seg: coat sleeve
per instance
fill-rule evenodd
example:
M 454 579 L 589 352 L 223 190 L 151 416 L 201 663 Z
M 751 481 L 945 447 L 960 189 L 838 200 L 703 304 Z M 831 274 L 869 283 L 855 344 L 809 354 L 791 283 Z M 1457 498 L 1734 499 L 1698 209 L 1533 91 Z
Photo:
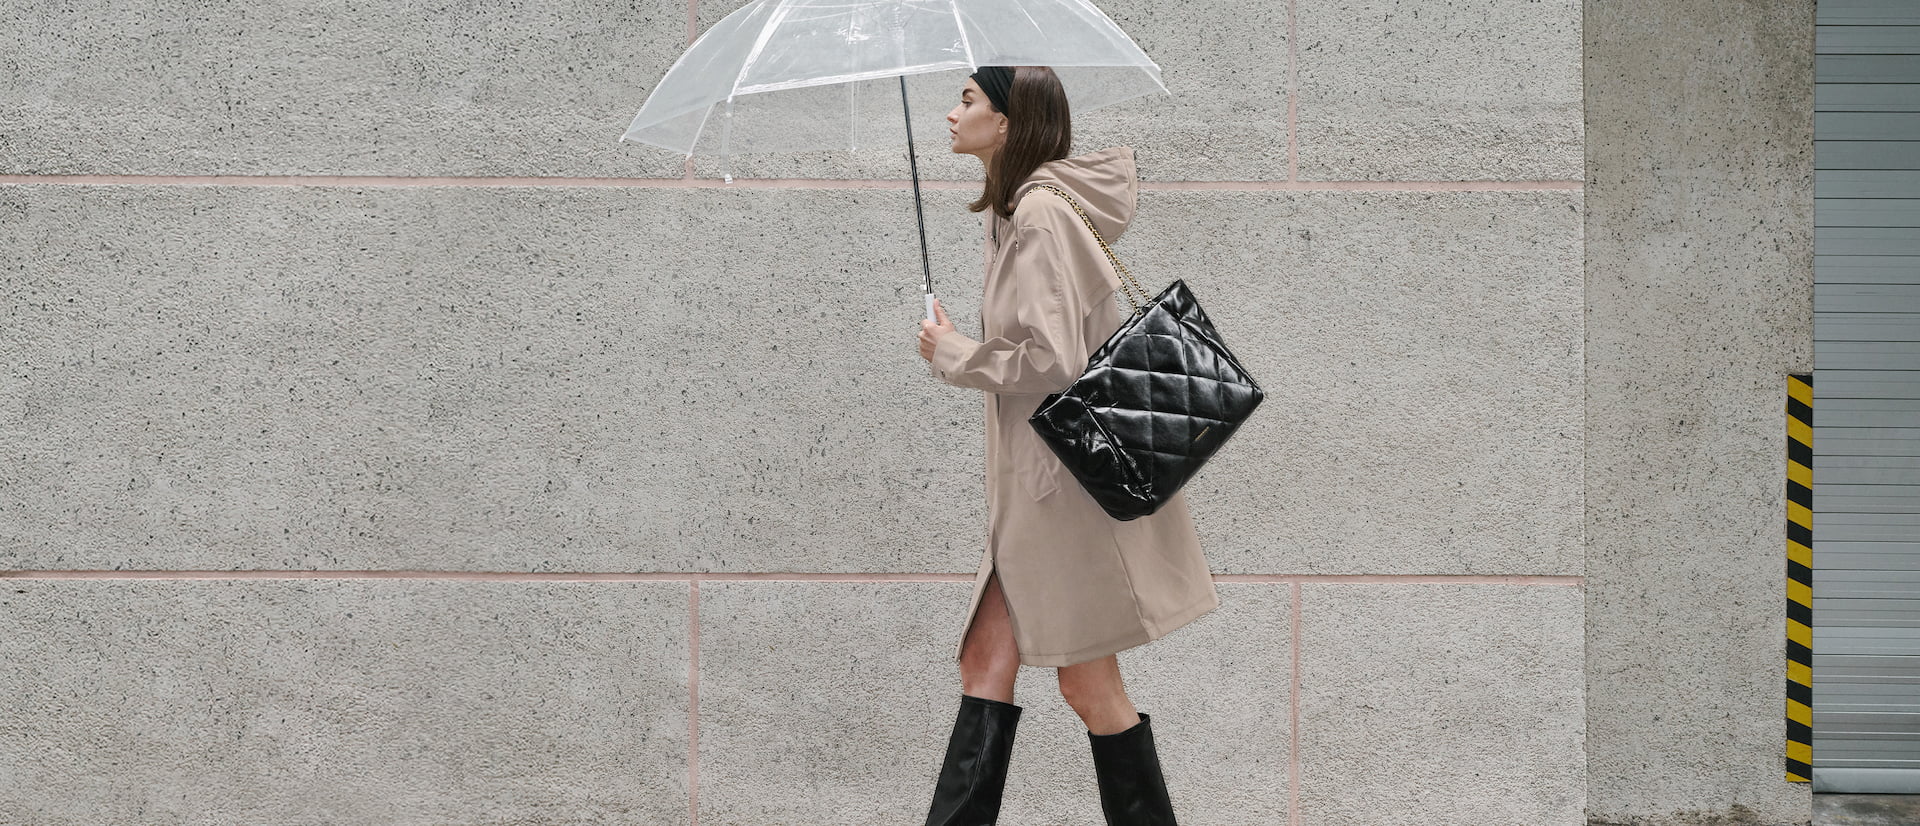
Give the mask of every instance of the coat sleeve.
M 1009 264 L 1017 292 L 1015 317 L 1002 327 L 1007 334 L 979 342 L 956 331 L 940 338 L 931 360 L 933 375 L 952 385 L 1005 394 L 1043 394 L 1065 390 L 1085 369 L 1087 357 L 1083 326 L 1087 310 L 1073 265 L 1075 257 L 1067 242 L 1045 226 L 1028 226 L 1017 230 Z

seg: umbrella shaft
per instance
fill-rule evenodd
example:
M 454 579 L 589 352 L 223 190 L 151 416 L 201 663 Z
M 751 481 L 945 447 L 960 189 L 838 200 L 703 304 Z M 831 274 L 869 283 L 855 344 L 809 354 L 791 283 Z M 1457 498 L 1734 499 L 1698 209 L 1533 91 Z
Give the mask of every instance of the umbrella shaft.
M 908 140 L 908 153 L 914 188 L 916 215 L 921 243 L 926 295 L 931 295 L 933 291 L 929 256 L 925 229 L 920 180 L 917 168 L 917 155 L 914 146 L 912 121 L 907 96 L 907 90 L 904 74 L 899 79 Z

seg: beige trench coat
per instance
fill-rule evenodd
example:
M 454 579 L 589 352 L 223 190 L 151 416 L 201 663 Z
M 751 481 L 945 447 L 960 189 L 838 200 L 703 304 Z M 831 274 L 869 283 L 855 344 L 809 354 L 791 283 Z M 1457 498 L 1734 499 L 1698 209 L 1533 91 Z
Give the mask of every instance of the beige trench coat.
M 930 362 L 933 375 L 948 384 L 985 391 L 987 541 L 954 657 L 958 657 L 991 575 L 998 574 L 1023 665 L 1062 666 L 1092 660 L 1157 639 L 1217 607 L 1218 599 L 1184 496 L 1179 493 L 1152 516 L 1122 522 L 1109 517 L 1070 474 L 1027 422 L 1044 397 L 1069 385 L 1085 367 L 1088 358 L 1118 327 L 1122 316 L 1113 299 L 1119 277 L 1073 207 L 1054 193 L 1031 188 L 1048 182 L 1075 196 L 1110 244 L 1122 236 L 1134 213 L 1138 189 L 1132 148 L 1116 147 L 1044 164 L 1018 189 L 1015 213 L 1009 221 L 988 210 L 981 342 L 957 332 L 941 337 Z M 1150 293 L 1165 285 L 1147 284 Z

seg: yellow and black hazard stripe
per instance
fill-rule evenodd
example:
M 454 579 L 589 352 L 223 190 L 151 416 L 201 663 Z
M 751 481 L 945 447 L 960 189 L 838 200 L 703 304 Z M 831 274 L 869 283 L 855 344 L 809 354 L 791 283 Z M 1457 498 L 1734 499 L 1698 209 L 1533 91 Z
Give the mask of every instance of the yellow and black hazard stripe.
M 1787 426 L 1788 433 L 1787 492 L 1787 584 L 1786 779 L 1791 782 L 1809 782 L 1811 776 L 1812 704 L 1812 493 L 1812 375 L 1788 375 Z

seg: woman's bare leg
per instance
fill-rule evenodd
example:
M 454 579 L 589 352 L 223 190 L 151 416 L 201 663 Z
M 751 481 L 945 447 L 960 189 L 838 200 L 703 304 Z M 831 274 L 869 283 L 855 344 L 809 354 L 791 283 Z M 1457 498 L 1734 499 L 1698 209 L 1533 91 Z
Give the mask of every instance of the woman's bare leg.
M 962 644 L 960 662 L 963 692 L 927 816 L 926 826 L 979 826 L 996 822 L 1009 766 L 1014 734 L 1023 709 L 1012 704 L 1014 683 L 1020 661 L 1010 619 L 996 576 L 991 573 Z
M 1175 826 L 1176 820 L 1154 742 L 1151 720 L 1135 711 L 1121 684 L 1117 656 L 1112 655 L 1088 662 L 1058 668 L 1062 694 L 1086 724 L 1103 813 L 1108 823 L 1117 826 Z
M 996 572 L 990 576 L 963 645 L 959 663 L 963 694 L 1012 704 L 1019 663 L 1019 654 L 1008 613 Z
M 1058 677 L 1061 694 L 1082 720 L 1089 732 L 1098 735 L 1114 734 L 1127 730 L 1141 721 L 1124 688 L 1116 655 L 1109 655 L 1099 659 L 1058 668 Z

